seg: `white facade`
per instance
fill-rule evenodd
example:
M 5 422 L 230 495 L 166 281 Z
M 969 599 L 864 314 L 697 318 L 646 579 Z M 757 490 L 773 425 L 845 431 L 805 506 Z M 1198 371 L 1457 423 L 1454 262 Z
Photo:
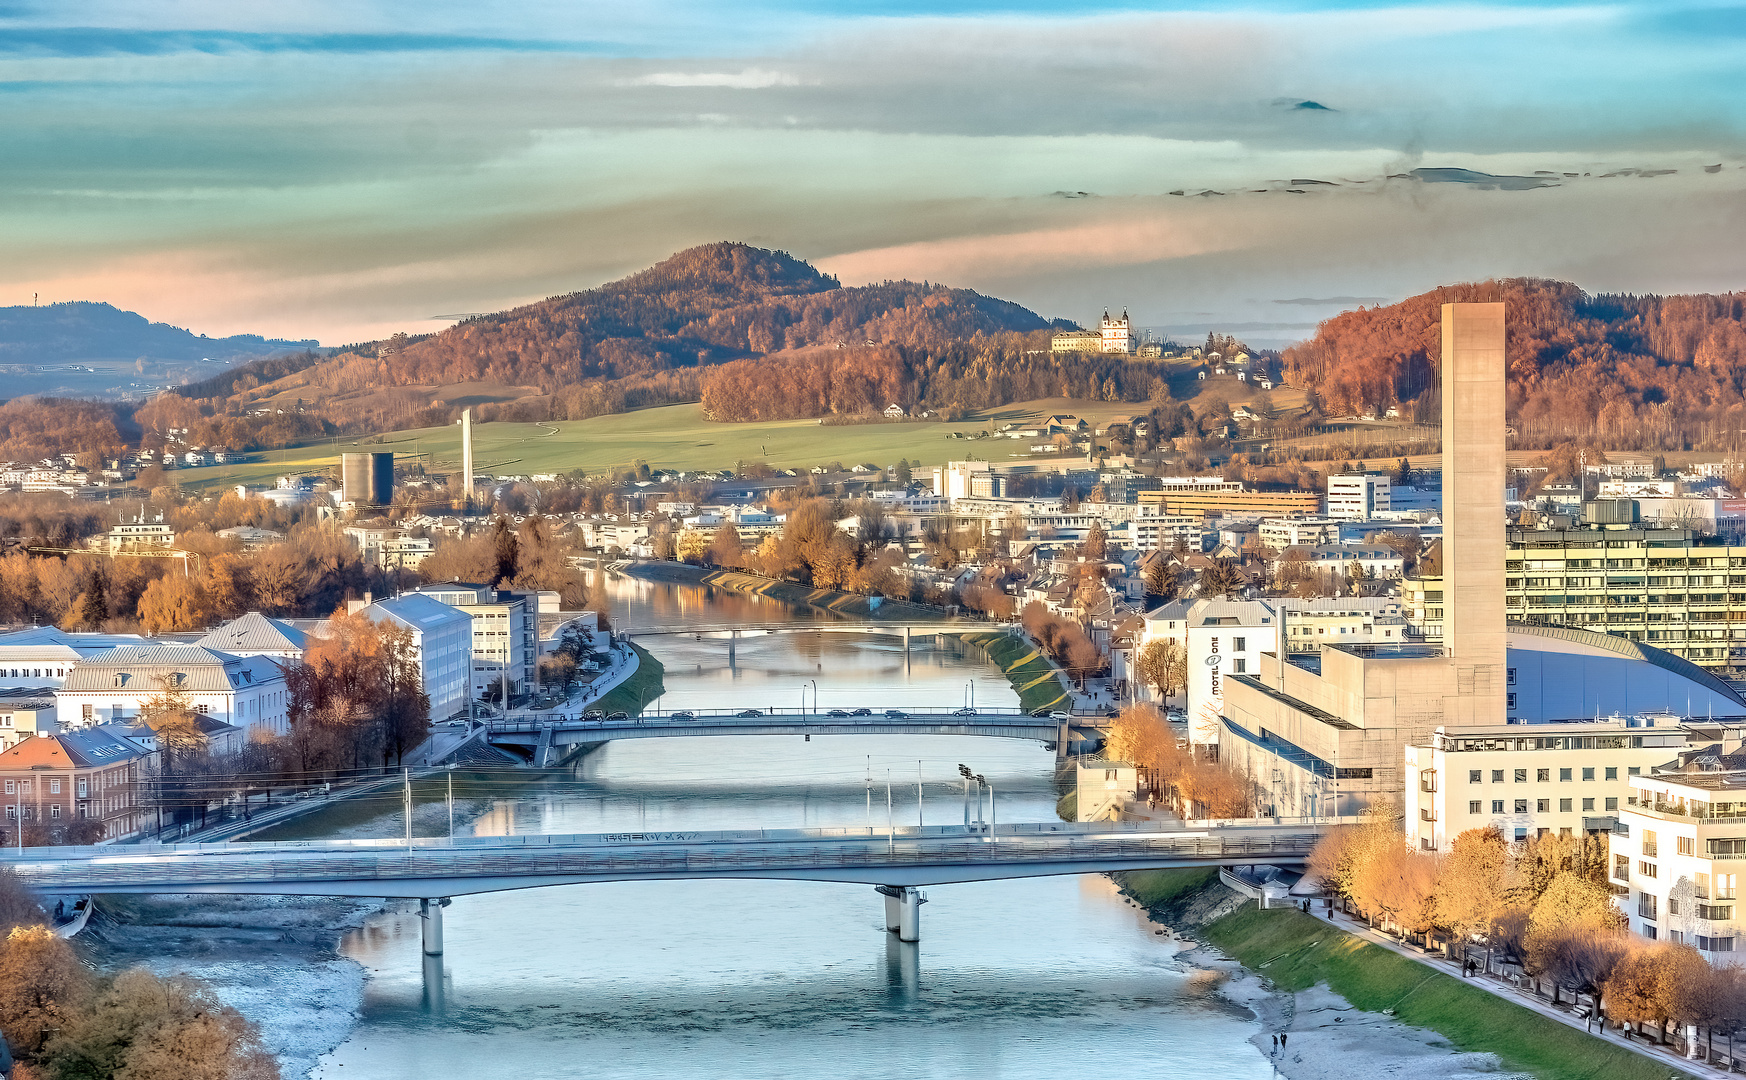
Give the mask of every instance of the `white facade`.
M 1389 477 L 1375 474 L 1333 474 L 1328 477 L 1327 517 L 1338 520 L 1366 520 L 1377 512 L 1391 510 Z
M 1226 679 L 1232 675 L 1249 675 L 1258 670 L 1263 654 L 1278 650 L 1279 615 L 1271 602 L 1202 599 L 1169 603 L 1146 615 L 1141 648 L 1155 639 L 1173 639 L 1185 646 L 1187 661 L 1187 706 L 1190 740 L 1198 745 L 1218 743 Z
M 1611 882 L 1629 890 L 1622 903 L 1631 930 L 1643 937 L 1693 945 L 1713 964 L 1746 963 L 1746 947 L 1737 943 L 1744 928 L 1738 901 L 1739 878 L 1746 869 L 1746 787 L 1738 767 L 1745 764 L 1737 755 L 1723 762 L 1733 767 L 1724 772 L 1673 772 L 1633 777 L 1629 783 L 1636 796 L 1620 812 L 1620 834 L 1611 837 Z
M 472 689 L 474 696 L 498 701 L 525 688 L 530 690 L 537 675 L 537 599 L 532 595 L 492 589 L 487 586 L 466 583 L 428 584 L 417 592 L 472 616 L 471 643 Z
M 1687 745 L 1688 733 L 1668 720 L 1653 728 L 1648 720 L 1576 724 L 1522 724 L 1438 729 L 1429 743 L 1405 746 L 1405 830 L 1420 850 L 1448 852 L 1451 841 L 1462 832 L 1497 825 L 1506 840 L 1515 841 L 1547 833 L 1569 836 L 1610 829 L 1632 797 L 1631 779 L 1669 760 Z
M 0 636 L 0 689 L 59 687 L 80 659 L 117 647 L 148 644 L 147 639 L 134 635 L 69 633 L 54 627 L 37 627 Z
M 971 496 L 972 477 L 978 474 L 987 474 L 990 470 L 990 463 L 983 461 L 953 461 L 934 469 L 933 494 L 954 502 Z
M 287 733 L 289 696 L 282 668 L 268 657 L 241 657 L 196 645 L 152 644 L 107 650 L 77 662 L 56 696 L 57 723 L 64 730 L 137 719 L 150 700 L 161 697 L 169 686 L 179 691 L 192 710 L 252 732 L 280 735 Z
M 1112 319 L 1106 309 L 1099 326 L 1101 352 L 1129 354 L 1134 353 L 1135 343 L 1128 314 L 1124 309 L 1121 319 Z
M 473 621 L 470 615 L 425 595 L 411 594 L 374 603 L 359 609 L 369 618 L 394 622 L 410 630 L 417 655 L 423 689 L 429 699 L 431 717 L 440 721 L 464 712 L 468 709 L 472 654 Z

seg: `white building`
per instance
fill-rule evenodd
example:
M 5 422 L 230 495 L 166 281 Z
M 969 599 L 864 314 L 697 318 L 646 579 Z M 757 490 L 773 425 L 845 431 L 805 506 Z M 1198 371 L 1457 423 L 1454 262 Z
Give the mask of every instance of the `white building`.
M 57 695 L 57 723 L 65 730 L 137 719 L 147 702 L 172 688 L 182 693 L 191 709 L 249 731 L 278 735 L 287 733 L 289 696 L 282 668 L 271 658 L 237 656 L 196 645 L 152 644 L 110 649 L 75 663 Z
M 483 584 L 453 582 L 424 585 L 416 592 L 468 614 L 472 619 L 471 667 L 473 696 L 499 701 L 505 697 L 533 687 L 537 674 L 537 600 L 533 594 L 495 589 Z
M 1390 478 L 1376 474 L 1333 474 L 1328 477 L 1327 517 L 1338 520 L 1366 520 L 1379 511 L 1391 510 L 1390 489 Z
M 1234 601 L 1219 599 L 1199 599 L 1191 601 L 1179 600 L 1164 605 L 1145 616 L 1145 628 L 1140 641 L 1141 650 L 1153 640 L 1173 639 L 1185 646 L 1187 659 L 1187 709 L 1191 742 L 1211 745 L 1219 741 L 1220 717 L 1224 707 L 1224 683 L 1230 675 L 1247 675 L 1257 670 L 1263 654 L 1278 650 L 1279 615 L 1272 601 Z
M 1263 544 L 1272 551 L 1281 551 L 1294 546 L 1315 546 L 1335 541 L 1339 534 L 1339 522 L 1328 517 L 1289 516 L 1263 519 L 1258 526 L 1258 533 Z
M 59 687 L 78 661 L 113 648 L 149 644 L 148 639 L 135 635 L 84 633 L 69 633 L 47 625 L 0 636 L 0 689 Z
M 1131 355 L 1134 351 L 1136 342 L 1133 335 L 1128 313 L 1124 310 L 1120 319 L 1112 319 L 1106 309 L 1099 326 L 1101 352 L 1106 353 L 1118 353 Z
M 52 691 L 44 689 L 14 688 L 0 691 L 0 751 L 29 738 L 57 734 L 55 697 Z
M 1328 645 L 1380 644 L 1397 645 L 1407 640 L 1408 626 L 1399 599 L 1385 597 L 1304 598 L 1273 598 L 1268 601 L 1279 611 L 1289 652 L 1311 652 Z
M 1746 755 L 1741 754 L 1739 731 L 1732 732 L 1720 746 L 1684 754 L 1660 770 L 1647 770 L 1629 780 L 1635 796 L 1621 810 L 1619 831 L 1611 839 L 1611 883 L 1629 890 L 1622 903 L 1631 930 L 1647 938 L 1693 945 L 1715 964 L 1738 964 L 1746 960 L 1746 948 L 1737 944 L 1744 927 L 1738 903 L 1739 878 L 1746 865 Z
M 990 464 L 985 461 L 952 461 L 933 470 L 933 493 L 952 502 L 972 496 L 972 478 L 977 475 L 990 473 Z
M 375 621 L 389 621 L 410 630 L 419 665 L 422 686 L 429 699 L 431 717 L 439 721 L 467 711 L 472 663 L 473 619 L 470 615 L 429 596 L 414 593 L 369 604 L 358 610 Z
M 1494 825 L 1512 842 L 1550 833 L 1567 836 L 1610 831 L 1632 796 L 1631 779 L 1667 761 L 1688 745 L 1688 733 L 1672 718 L 1644 718 L 1593 723 L 1519 724 L 1437 729 L 1429 741 L 1405 747 L 1405 830 L 1422 850 L 1447 852 L 1451 841 L 1462 832 Z

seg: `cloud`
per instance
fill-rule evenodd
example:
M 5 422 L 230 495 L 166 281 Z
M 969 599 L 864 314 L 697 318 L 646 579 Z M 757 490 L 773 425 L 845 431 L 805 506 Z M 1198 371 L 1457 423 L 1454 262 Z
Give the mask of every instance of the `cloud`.
M 784 72 L 755 68 L 748 68 L 736 73 L 720 72 L 686 73 L 682 72 L 658 72 L 623 81 L 618 85 L 692 88 L 697 87 L 709 87 L 733 89 L 760 89 L 778 86 L 798 86 L 803 84 L 797 76 Z

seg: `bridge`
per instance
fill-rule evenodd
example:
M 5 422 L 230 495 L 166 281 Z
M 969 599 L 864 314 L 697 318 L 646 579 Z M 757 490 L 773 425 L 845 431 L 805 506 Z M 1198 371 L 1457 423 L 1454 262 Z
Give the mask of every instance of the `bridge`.
M 875 885 L 886 900 L 887 925 L 906 941 L 919 940 L 920 885 L 1163 868 L 1302 863 L 1327 825 L 1308 821 L 1296 824 L 1221 824 L 1202 829 L 1161 829 L 1152 823 L 1067 823 L 785 830 L 670 831 L 462 838 L 88 847 L 31 848 L 0 854 L 28 887 L 47 894 L 172 893 L 385 897 L 420 899 L 426 954 L 442 953 L 442 907 L 455 895 L 599 882 L 714 878 L 804 880 Z
M 649 627 L 622 631 L 620 635 L 627 638 L 671 636 L 726 638 L 730 659 L 733 658 L 738 641 L 746 637 L 823 633 L 902 638 L 904 651 L 907 656 L 913 634 L 930 634 L 960 632 L 1013 632 L 1015 624 L 961 620 L 905 623 L 839 622 L 721 625 L 709 626 Z
M 745 711 L 637 716 L 619 720 L 497 720 L 485 722 L 484 738 L 491 744 L 525 753 L 536 767 L 544 767 L 563 759 L 570 750 L 619 740 L 668 737 L 797 735 L 804 737 L 839 735 L 962 735 L 1039 741 L 1054 748 L 1058 758 L 1065 756 L 1073 743 L 1095 744 L 1096 735 L 1083 729 L 1102 727 L 1104 716 L 1040 717 L 1024 713 L 912 708 L 868 711 L 865 716 L 841 715 L 798 710 L 762 709 L 747 717 Z

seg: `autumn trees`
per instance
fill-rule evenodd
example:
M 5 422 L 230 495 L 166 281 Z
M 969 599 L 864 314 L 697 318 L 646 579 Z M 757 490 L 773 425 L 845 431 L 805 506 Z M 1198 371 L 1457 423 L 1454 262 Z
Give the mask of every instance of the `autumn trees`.
M 428 734 L 429 700 L 421 685 L 418 662 L 410 631 L 388 620 L 376 621 L 360 613 L 335 616 L 328 624 L 326 636 L 314 640 L 302 664 L 291 667 L 286 674 L 290 697 L 290 746 L 299 772 L 314 773 L 382 766 L 399 759 Z
M 1254 811 L 1254 786 L 1249 779 L 1219 763 L 1199 760 L 1179 742 L 1162 713 L 1153 705 L 1142 703 L 1125 707 L 1109 725 L 1106 753 L 1111 760 L 1127 761 L 1141 768 L 1147 781 L 1185 816 L 1219 819 L 1251 816 Z
M 1140 649 L 1136 662 L 1137 673 L 1145 684 L 1154 687 L 1161 698 L 1169 699 L 1179 693 L 1186 687 L 1187 671 L 1187 652 L 1184 643 L 1172 638 L 1153 639 Z

